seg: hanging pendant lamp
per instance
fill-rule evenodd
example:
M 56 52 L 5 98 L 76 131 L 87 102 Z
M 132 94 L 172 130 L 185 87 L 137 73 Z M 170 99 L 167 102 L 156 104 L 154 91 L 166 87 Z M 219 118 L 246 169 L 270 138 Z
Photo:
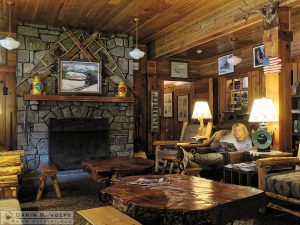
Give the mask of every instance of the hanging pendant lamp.
M 141 51 L 138 47 L 138 24 L 139 20 L 140 19 L 136 18 L 134 20 L 136 24 L 136 42 L 135 47 L 131 52 L 130 50 L 129 55 L 134 59 L 138 59 L 142 58 L 145 54 L 145 52 Z
M 227 59 L 227 61 L 229 64 L 234 66 L 240 63 L 241 63 L 242 59 L 239 57 L 235 55 L 235 39 L 233 38 L 231 38 L 231 44 L 233 48 L 233 52 L 232 56 Z
M 15 4 L 11 1 L 7 1 L 9 13 L 9 30 L 8 35 L 5 39 L 1 40 L 0 41 L 0 45 L 5 48 L 9 50 L 11 50 L 19 47 L 20 43 L 20 42 L 17 41 L 11 37 L 10 38 L 11 32 L 11 5 Z

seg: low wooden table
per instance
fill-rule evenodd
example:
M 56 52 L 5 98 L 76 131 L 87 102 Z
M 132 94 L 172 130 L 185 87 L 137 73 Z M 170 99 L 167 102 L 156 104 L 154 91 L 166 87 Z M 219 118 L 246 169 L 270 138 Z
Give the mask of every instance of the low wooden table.
M 84 160 L 82 164 L 84 169 L 88 171 L 91 175 L 91 178 L 95 181 L 99 183 L 114 181 L 116 179 L 124 176 L 135 175 L 146 174 L 152 171 L 154 166 L 154 161 L 152 160 L 136 157 L 103 157 L 96 160 Z
M 209 223 L 216 224 L 225 224 L 239 218 L 254 216 L 262 208 L 266 206 L 267 200 L 264 192 L 255 188 L 228 184 L 197 177 L 176 175 L 149 175 L 145 176 L 135 176 L 125 177 L 118 181 L 113 185 L 101 190 L 101 199 L 107 201 L 116 208 L 137 220 L 144 225 L 151 224 L 176 225 L 183 224 L 187 225 L 191 224 L 205 224 Z M 141 178 L 144 179 L 153 179 L 153 183 L 143 183 L 137 181 Z M 159 183 L 155 182 L 161 177 L 165 180 Z

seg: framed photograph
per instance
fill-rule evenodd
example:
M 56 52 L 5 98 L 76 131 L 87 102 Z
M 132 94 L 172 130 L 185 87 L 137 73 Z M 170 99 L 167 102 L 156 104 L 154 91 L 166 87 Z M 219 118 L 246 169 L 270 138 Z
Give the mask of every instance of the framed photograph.
M 7 65 L 7 50 L 4 48 L 0 46 L 0 65 Z
M 173 93 L 171 92 L 169 93 L 165 93 L 164 96 L 164 117 L 173 117 Z
M 218 74 L 221 75 L 230 73 L 234 72 L 234 66 L 229 64 L 226 60 L 233 56 L 233 54 L 228 54 L 230 55 L 226 55 L 218 58 Z
M 264 45 L 260 45 L 258 46 L 253 48 L 253 64 L 254 68 L 261 67 L 263 66 L 265 54 L 265 47 Z
M 59 80 L 58 78 L 59 84 L 59 88 L 58 93 L 74 94 L 101 94 L 101 73 L 100 62 L 92 62 L 70 61 L 60 61 L 60 67 Z
M 188 76 L 188 63 L 186 62 L 171 62 L 171 77 L 182 78 L 187 78 Z
M 159 91 L 157 90 L 151 90 L 151 132 L 159 132 Z
M 178 114 L 178 121 L 180 122 L 189 121 L 189 95 L 179 95 L 177 100 L 178 100 L 177 104 Z

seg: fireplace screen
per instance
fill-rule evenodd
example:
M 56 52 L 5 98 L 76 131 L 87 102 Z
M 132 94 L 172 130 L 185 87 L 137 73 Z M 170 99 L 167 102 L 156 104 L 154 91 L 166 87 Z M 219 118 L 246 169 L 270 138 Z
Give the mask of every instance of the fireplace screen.
M 60 170 L 66 170 L 82 168 L 81 163 L 83 159 L 91 159 L 103 156 L 109 156 L 109 134 L 108 123 L 106 118 L 93 119 L 81 118 L 55 119 L 51 118 L 49 124 L 49 149 L 50 161 L 56 164 Z

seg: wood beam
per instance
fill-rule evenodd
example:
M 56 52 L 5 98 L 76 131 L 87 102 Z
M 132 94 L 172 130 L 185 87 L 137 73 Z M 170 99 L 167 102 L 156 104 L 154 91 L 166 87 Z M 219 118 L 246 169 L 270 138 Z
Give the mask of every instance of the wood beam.
M 291 66 L 290 62 L 291 48 L 291 40 L 286 36 L 290 36 L 290 32 L 280 30 L 281 28 L 290 27 L 284 25 L 289 23 L 289 9 L 285 8 L 286 9 L 280 9 L 279 15 L 281 15 L 280 20 L 280 25 L 271 29 L 265 31 L 264 36 L 264 43 L 267 57 L 278 56 L 281 60 L 282 68 L 280 73 L 274 73 L 265 75 L 266 83 L 266 97 L 272 99 L 278 114 L 279 122 L 275 123 L 268 123 L 268 128 L 274 132 L 274 136 L 273 149 L 278 149 L 282 151 L 291 151 L 292 145 L 292 128 L 291 105 L 291 78 L 290 74 Z
M 219 10 L 212 16 L 193 20 L 179 27 L 170 31 L 166 34 L 158 38 L 153 42 L 148 45 L 148 59 L 161 59 L 178 53 L 199 45 L 203 44 L 216 38 L 247 27 L 256 23 L 261 22 L 263 18 L 257 14 L 251 16 L 246 23 L 246 13 L 241 11 L 246 5 L 236 4 L 229 5 L 227 4 Z M 269 1 L 263 0 L 258 0 L 251 3 L 251 9 L 248 8 L 247 12 L 251 13 L 253 10 L 261 8 L 269 3 Z M 282 2 L 281 6 L 294 7 L 300 5 L 300 2 L 296 0 L 288 0 Z

